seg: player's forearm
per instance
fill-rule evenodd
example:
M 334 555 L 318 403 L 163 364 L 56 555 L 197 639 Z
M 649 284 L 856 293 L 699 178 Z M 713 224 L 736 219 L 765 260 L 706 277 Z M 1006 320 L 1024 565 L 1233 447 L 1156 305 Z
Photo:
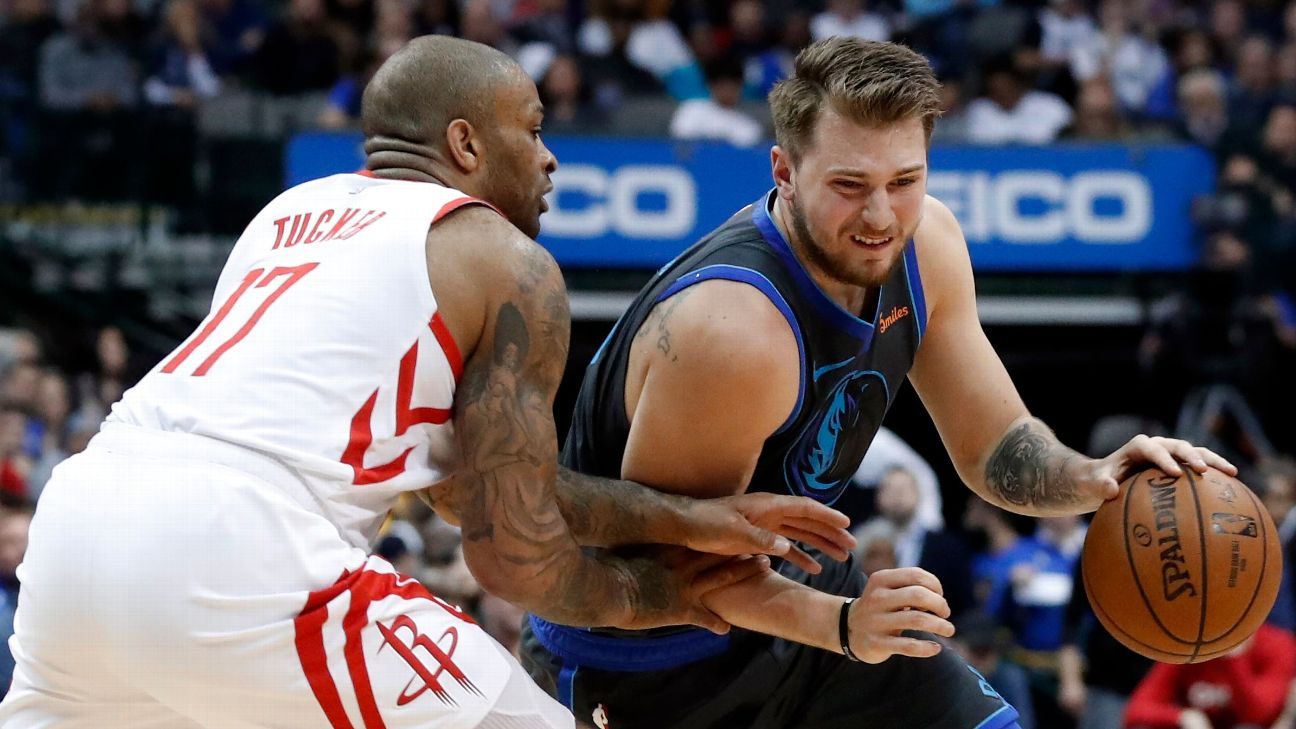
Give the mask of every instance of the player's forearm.
M 590 476 L 559 467 L 555 488 L 559 508 L 577 542 L 585 546 L 608 547 L 649 543 L 686 545 L 683 513 L 687 510 L 689 500 L 650 489 L 635 482 Z
M 704 606 L 732 625 L 841 654 L 838 627 L 840 612 L 844 598 L 827 594 L 793 581 L 774 572 L 765 572 L 733 585 L 707 593 L 703 598 Z
M 1079 468 L 1090 460 L 1059 442 L 1050 429 L 1036 418 L 1026 417 L 1014 422 L 995 445 L 984 462 L 982 495 L 1010 511 L 1037 516 L 1074 513 L 1097 507 L 1085 503 L 1077 478 Z

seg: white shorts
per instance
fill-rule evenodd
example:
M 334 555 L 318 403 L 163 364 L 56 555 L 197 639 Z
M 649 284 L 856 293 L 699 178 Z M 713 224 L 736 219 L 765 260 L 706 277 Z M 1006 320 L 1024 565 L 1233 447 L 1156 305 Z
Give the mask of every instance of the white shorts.
M 209 439 L 123 427 L 106 428 L 88 450 L 59 466 L 43 495 L 32 525 L 29 550 L 18 574 L 22 583 L 12 648 L 17 664 L 13 686 L 0 707 L 0 728 L 147 729 L 154 727 L 283 727 L 485 729 L 571 729 L 573 716 L 534 685 L 513 657 L 455 607 L 440 600 L 383 561 L 345 543 L 328 520 L 297 504 L 269 482 L 282 467 L 265 457 Z

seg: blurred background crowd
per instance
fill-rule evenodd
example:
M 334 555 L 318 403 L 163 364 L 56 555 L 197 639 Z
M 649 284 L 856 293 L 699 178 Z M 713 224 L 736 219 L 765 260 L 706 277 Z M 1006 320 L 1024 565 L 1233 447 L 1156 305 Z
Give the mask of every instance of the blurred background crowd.
M 1074 142 L 1180 142 L 1204 147 L 1216 159 L 1216 190 L 1192 205 L 1200 262 L 1182 276 L 1120 279 L 1145 304 L 1136 324 L 1122 329 L 989 330 L 1027 397 L 1072 445 L 1102 456 L 1136 433 L 1172 434 L 1211 446 L 1234 461 L 1280 525 L 1289 572 L 1268 628 L 1238 652 L 1199 667 L 1155 666 L 1117 645 L 1095 622 L 1076 579 L 1084 520 L 1017 518 L 966 495 L 911 397 L 896 406 L 897 432 L 884 431 L 841 505 L 854 520 L 863 570 L 919 564 L 940 576 L 959 625 L 955 646 L 1020 710 L 1025 729 L 1145 727 L 1296 729 L 1296 604 L 1290 579 L 1296 569 L 1296 428 L 1290 416 L 1296 400 L 1296 112 L 1296 0 L 78 0 L 0 0 L 0 635 L 10 631 L 26 527 L 53 467 L 85 446 L 114 400 L 200 320 L 226 247 L 211 242 L 235 233 L 283 184 L 283 141 L 299 130 L 353 128 L 366 79 L 402 42 L 422 33 L 454 34 L 498 47 L 517 58 L 541 89 L 547 134 L 666 137 L 757 147 L 772 135 L 763 97 L 809 41 L 837 34 L 904 42 L 928 55 L 944 84 L 945 116 L 937 125 L 937 144 L 1034 145 Z M 412 498 L 394 514 L 376 550 L 441 596 L 467 604 L 505 645 L 516 645 L 520 613 L 481 591 L 462 561 L 456 531 Z M 564 423 L 574 381 L 608 326 L 602 321 L 574 328 L 573 358 L 557 416 Z M 1093 366 L 1106 366 L 1120 407 L 1076 394 Z M 1000 293 L 1093 283 L 1007 277 L 987 284 Z M 113 232 L 160 230 L 145 246 L 113 244 Z M 0 691 L 6 684 L 6 651 L 0 648 Z

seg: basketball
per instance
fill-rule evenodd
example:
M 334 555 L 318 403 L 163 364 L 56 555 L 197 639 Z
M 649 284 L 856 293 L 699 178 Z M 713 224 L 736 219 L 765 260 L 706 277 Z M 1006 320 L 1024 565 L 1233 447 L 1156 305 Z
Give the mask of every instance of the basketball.
M 1196 663 L 1223 655 L 1253 635 L 1269 614 L 1277 595 L 1282 572 L 1282 551 L 1273 520 L 1256 496 L 1241 482 L 1213 469 L 1201 476 L 1185 467 L 1183 477 L 1175 478 L 1154 469 L 1143 470 L 1122 484 L 1119 497 L 1103 504 L 1095 514 L 1083 548 L 1082 577 L 1094 614 L 1113 637 L 1135 652 L 1165 663 Z

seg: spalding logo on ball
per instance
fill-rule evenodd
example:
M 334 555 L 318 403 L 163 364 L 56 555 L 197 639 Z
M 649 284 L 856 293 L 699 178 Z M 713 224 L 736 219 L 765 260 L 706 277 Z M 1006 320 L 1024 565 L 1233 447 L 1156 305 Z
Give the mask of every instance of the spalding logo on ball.
M 1097 510 L 1086 537 L 1082 560 L 1082 577 L 1093 611 L 1109 633 L 1128 648 L 1147 657 L 1167 663 L 1195 663 L 1222 656 L 1252 636 L 1267 617 L 1276 599 L 1282 574 L 1282 552 L 1275 525 L 1259 500 L 1244 484 L 1213 469 L 1202 476 L 1186 468 L 1179 479 L 1153 469 L 1141 471 L 1121 485 L 1120 495 Z

